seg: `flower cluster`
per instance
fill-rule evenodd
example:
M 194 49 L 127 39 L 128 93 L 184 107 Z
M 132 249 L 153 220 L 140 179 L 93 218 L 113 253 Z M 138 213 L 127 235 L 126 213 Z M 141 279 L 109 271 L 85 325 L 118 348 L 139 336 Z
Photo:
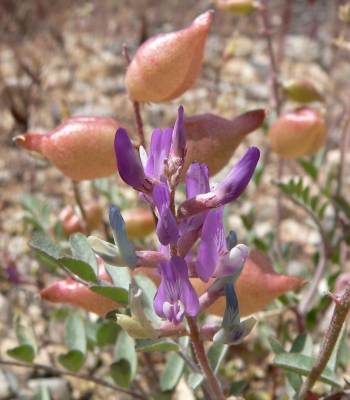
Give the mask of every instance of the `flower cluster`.
M 238 198 L 244 191 L 252 176 L 260 156 L 259 150 L 255 147 L 250 147 L 221 183 L 210 186 L 208 166 L 196 162 L 192 163 L 186 174 L 186 200 L 175 209 L 175 192 L 180 182 L 186 155 L 186 135 L 183 115 L 185 110 L 180 106 L 174 128 L 167 128 L 163 131 L 156 129 L 152 135 L 149 154 L 141 147 L 139 160 L 125 129 L 118 128 L 115 138 L 115 149 L 119 173 L 125 182 L 140 192 L 139 197 L 151 204 L 158 219 L 157 232 L 160 244 L 158 251 L 135 251 L 125 234 L 125 224 L 117 207 L 110 206 L 110 221 L 116 246 L 94 237 L 88 239 L 92 249 L 109 264 L 117 266 L 128 266 L 133 270 L 139 266 L 155 268 L 157 273 L 161 276 L 161 281 L 152 306 L 159 317 L 166 318 L 175 325 L 181 323 L 184 317 L 195 317 L 200 311 L 200 302 L 189 278 L 197 277 L 206 283 L 213 277 L 218 279 L 214 284 L 216 288 L 220 285 L 225 292 L 227 300 L 227 308 L 221 329 L 216 336 L 218 341 L 237 342 L 249 333 L 253 325 L 240 323 L 238 305 L 233 285 L 248 256 L 248 248 L 243 244 L 238 244 L 234 232 L 225 238 L 223 223 L 223 213 L 224 205 Z M 196 257 L 192 250 L 193 246 L 200 238 L 200 244 Z

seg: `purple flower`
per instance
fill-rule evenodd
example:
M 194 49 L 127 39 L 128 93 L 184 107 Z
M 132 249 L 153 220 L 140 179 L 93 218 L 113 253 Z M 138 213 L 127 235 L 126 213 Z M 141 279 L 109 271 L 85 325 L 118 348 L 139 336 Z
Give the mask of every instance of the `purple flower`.
M 165 184 L 160 184 L 155 186 L 153 190 L 153 199 L 156 206 L 158 217 L 157 230 L 157 234 L 160 242 L 165 246 L 169 244 L 176 245 L 179 237 L 179 231 L 176 220 L 169 207 L 170 205 L 170 200 L 168 188 Z
M 115 151 L 117 159 L 117 164 L 120 176 L 126 183 L 138 190 L 142 191 L 143 183 L 146 178 L 143 168 L 139 160 L 136 155 L 134 148 L 127 133 L 125 129 L 119 128 L 116 133 L 114 143 Z
M 188 267 L 185 260 L 178 256 L 172 256 L 169 261 L 160 261 L 158 265 L 160 273 L 162 279 L 154 300 L 154 308 L 156 313 L 159 317 L 166 318 L 172 323 L 176 325 L 182 321 L 185 315 L 196 316 L 199 311 L 199 301 L 196 293 L 188 278 Z
M 178 117 L 176 120 L 172 134 L 172 142 L 170 152 L 170 158 L 175 157 L 184 158 L 186 149 L 186 134 L 183 116 L 184 112 L 183 106 L 180 106 L 178 110 Z
M 151 139 L 149 155 L 147 161 L 145 165 L 145 172 L 148 177 L 154 178 L 164 183 L 168 182 L 164 176 L 163 172 L 164 160 L 168 158 L 172 140 L 172 136 L 173 130 L 170 128 L 166 128 L 163 133 L 161 129 L 156 129 L 153 133 Z
M 228 203 L 238 198 L 242 194 L 249 182 L 253 174 L 260 156 L 260 152 L 258 148 L 251 146 L 235 165 L 231 171 L 223 181 L 211 192 L 195 196 L 185 201 L 179 206 L 178 213 L 178 220 L 183 220 L 199 213 Z
M 186 256 L 199 237 L 207 212 L 207 211 L 201 213 L 182 221 L 179 226 L 180 228 L 180 238 L 178 244 L 178 252 L 180 256 Z M 197 162 L 193 162 L 190 166 L 186 174 L 186 189 L 187 199 L 197 195 L 206 193 L 210 191 L 208 167 L 204 163 L 200 164 Z
M 224 207 L 221 207 L 219 211 L 211 210 L 208 214 L 203 225 L 201 236 L 201 242 L 196 263 L 196 267 L 198 275 L 203 282 L 208 282 L 211 277 L 221 277 L 230 275 L 237 271 L 247 259 L 248 255 L 248 248 L 243 244 L 238 244 L 229 251 L 228 249 L 223 227 L 222 216 Z

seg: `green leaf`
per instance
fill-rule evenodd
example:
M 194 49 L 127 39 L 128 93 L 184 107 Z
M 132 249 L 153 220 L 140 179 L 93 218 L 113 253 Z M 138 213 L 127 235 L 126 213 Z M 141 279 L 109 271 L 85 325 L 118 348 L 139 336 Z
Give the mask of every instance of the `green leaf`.
M 7 350 L 7 354 L 11 357 L 17 360 L 30 363 L 33 362 L 34 359 L 36 355 L 34 350 L 32 346 L 27 344 L 23 345 Z
M 326 209 L 329 204 L 327 201 L 326 201 L 319 209 L 317 213 L 317 215 L 320 221 L 321 219 L 322 221 L 324 214 L 324 213 Z
M 45 384 L 41 383 L 39 387 L 39 395 L 38 400 L 51 400 L 51 397 L 50 392 L 48 388 Z
M 112 378 L 116 384 L 122 387 L 128 387 L 132 379 L 131 369 L 130 365 L 128 361 L 124 359 L 121 359 L 120 361 L 112 363 L 110 366 L 110 373 Z
M 31 225 L 38 230 L 43 231 L 45 235 L 45 228 L 44 226 L 37 217 L 30 215 L 25 215 L 23 218 L 24 221 Z
M 311 197 L 310 202 L 310 206 L 313 211 L 315 211 L 317 206 L 318 200 L 319 202 L 319 196 L 317 195 L 315 195 Z
M 115 348 L 115 361 L 110 367 L 110 372 L 113 379 L 117 384 L 123 387 L 129 386 L 135 376 L 137 370 L 137 366 L 138 360 L 137 355 L 134 349 L 135 340 L 128 335 L 125 331 L 121 331 L 118 338 Z
M 95 281 L 90 283 L 89 286 L 90 290 L 103 296 L 122 304 L 128 304 L 128 291 L 122 288 L 118 288 L 105 281 L 101 280 L 97 280 Z
M 82 367 L 85 361 L 85 355 L 87 346 L 87 342 L 84 324 L 81 318 L 76 315 L 72 315 L 69 319 L 66 326 L 66 333 L 65 333 L 68 350 L 68 353 L 59 355 L 58 359 L 61 364 L 67 369 L 74 372 L 78 372 Z
M 161 339 L 156 342 L 155 342 L 151 340 L 138 340 L 136 345 L 135 350 L 139 352 L 144 352 L 163 351 L 178 351 L 179 349 L 179 345 L 175 342 L 171 340 L 167 339 Z
M 274 363 L 276 366 L 286 370 L 294 372 L 301 375 L 307 376 L 312 369 L 315 363 L 315 359 L 301 354 L 293 353 L 286 353 L 282 354 L 275 355 Z M 326 367 L 319 378 L 319 380 L 327 384 L 338 387 L 341 387 L 337 375 L 333 371 Z
M 349 220 L 350 220 L 350 206 L 348 202 L 343 197 L 339 195 L 334 195 L 336 196 L 332 196 L 332 201 L 334 205 L 338 210 L 342 211 Z
M 204 379 L 204 375 L 200 373 L 192 372 L 191 372 L 186 380 L 188 385 L 190 389 L 194 390 L 202 383 Z
M 93 268 L 87 263 L 81 260 L 72 258 L 67 256 L 59 257 L 58 261 L 68 269 L 74 274 L 75 274 L 82 279 L 86 280 L 87 281 L 92 281 L 96 280 L 97 276 Z
M 162 320 L 156 314 L 154 310 L 153 303 L 154 298 L 157 291 L 157 288 L 153 281 L 146 276 L 142 274 L 137 274 L 133 278 L 137 286 L 141 289 L 143 294 L 142 298 L 142 302 L 144 309 L 145 314 L 147 318 L 150 322 L 159 322 Z
M 301 197 L 304 203 L 308 203 L 309 193 L 309 188 L 307 185 L 307 188 L 306 186 L 302 192 Z
M 271 347 L 271 348 L 274 352 L 276 354 L 286 353 L 286 351 L 280 342 L 274 336 L 270 335 L 269 337 L 268 335 L 268 341 Z
M 67 346 L 69 350 L 78 350 L 85 355 L 86 349 L 86 336 L 84 323 L 82 319 L 77 315 L 72 315 L 69 319 L 66 326 L 66 335 L 65 333 L 66 338 Z
M 87 242 L 87 238 L 81 233 L 76 233 L 70 236 L 70 242 L 71 244 L 73 257 L 82 261 L 90 265 L 91 269 L 94 271 L 95 279 L 98 277 L 98 264 L 97 259 L 95 254 Z
M 55 266 L 61 268 L 61 264 L 58 262 L 58 258 L 64 255 L 63 249 L 51 240 L 45 237 L 36 237 L 31 240 L 27 245 L 39 255 L 41 260 L 45 262 L 46 259 L 49 262 L 51 266 Z
M 316 167 L 310 162 L 304 159 L 298 159 L 298 161 L 299 165 L 303 168 L 308 175 L 310 175 L 313 180 L 316 181 L 318 176 L 318 171 Z
M 116 341 L 119 331 L 120 333 L 120 328 L 118 324 L 114 322 L 110 321 L 109 321 L 105 323 L 100 327 L 99 327 L 96 333 L 96 339 L 98 346 L 102 347 L 106 345 L 112 344 L 114 345 Z
M 105 268 L 113 284 L 117 287 L 122 288 L 128 291 L 129 289 L 129 285 L 131 284 L 131 280 L 130 271 L 128 267 L 118 267 L 112 266 L 106 263 L 104 263 Z
M 15 316 L 14 325 L 15 330 L 17 338 L 18 341 L 20 345 L 28 345 L 32 347 L 35 354 L 37 353 L 38 347 L 36 337 L 33 328 L 30 326 L 28 321 L 25 315 L 24 315 L 20 313 Z
M 289 371 L 285 371 L 285 373 L 288 385 L 287 384 L 287 389 L 289 396 L 289 397 L 293 397 L 294 394 L 299 388 L 302 383 L 302 379 L 300 375 L 296 373 Z M 275 354 L 281 354 L 286 353 L 286 351 L 283 347 L 281 343 L 274 337 L 269 335 L 268 339 L 269 343 Z
M 185 364 L 185 362 L 177 353 L 173 353 L 169 358 L 162 373 L 160 380 L 160 387 L 162 391 L 166 391 L 174 389 L 180 379 L 182 375 Z
M 32 196 L 26 193 L 23 193 L 21 197 L 20 203 L 23 208 L 34 216 L 38 214 L 39 207 L 39 203 L 37 198 L 36 196 Z
M 244 380 L 240 380 L 235 382 L 231 384 L 229 395 L 232 396 L 238 395 L 248 388 L 248 382 Z
M 305 334 L 301 334 L 296 337 L 296 338 L 293 343 L 291 348 L 290 353 L 300 353 L 306 356 L 307 356 L 311 357 L 313 352 L 313 347 L 312 340 L 310 336 L 310 335 Z
M 207 356 L 208 356 L 209 362 L 215 374 L 217 374 L 217 373 L 222 362 L 228 350 L 229 346 L 225 344 L 219 343 L 213 343 L 209 349 Z
M 68 352 L 69 353 L 59 355 L 58 360 L 60 363 L 62 365 L 68 370 L 76 373 L 77 372 L 81 369 L 85 361 L 85 355 L 81 352 L 78 350 L 72 350 Z
M 297 197 L 301 197 L 302 193 L 302 189 L 303 183 L 302 177 L 299 177 L 299 178 L 296 184 L 295 185 L 295 193 Z

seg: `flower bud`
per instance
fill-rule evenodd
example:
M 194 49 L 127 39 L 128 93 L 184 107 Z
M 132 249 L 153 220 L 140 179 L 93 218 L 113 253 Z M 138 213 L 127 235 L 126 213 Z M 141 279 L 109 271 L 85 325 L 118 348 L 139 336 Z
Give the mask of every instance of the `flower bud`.
M 114 174 L 117 170 L 113 146 L 115 133 L 120 126 L 118 122 L 110 118 L 104 117 L 73 117 L 50 132 L 44 135 L 32 133 L 27 133 L 14 138 L 21 146 L 30 151 L 42 154 L 65 175 L 75 180 L 89 180 L 107 176 Z
M 141 239 L 145 237 L 151 233 L 155 231 L 156 227 L 155 217 L 151 209 L 141 208 L 135 208 L 133 209 L 126 209 L 121 213 L 126 225 L 126 232 L 127 236 L 131 239 Z
M 297 111 L 284 113 L 279 116 L 271 126 L 268 133 L 269 140 L 271 148 L 281 157 L 287 159 L 294 159 L 303 156 L 309 156 L 315 154 L 321 147 L 325 145 L 327 138 L 327 129 L 322 117 L 318 111 L 311 109 L 302 109 Z
M 308 103 L 317 101 L 322 102 L 325 100 L 323 96 L 314 85 L 313 83 L 307 80 L 289 80 L 282 84 L 282 88 L 285 96 L 290 100 L 301 103 Z
M 84 228 L 81 219 L 77 215 L 71 205 L 66 205 L 61 211 L 58 218 L 62 223 L 63 231 L 64 235 L 69 237 L 71 234 L 79 232 L 84 233 Z M 90 229 L 94 230 L 98 228 L 102 222 L 103 214 L 102 210 L 100 206 L 96 204 L 84 204 L 83 206 L 87 217 Z
M 243 113 L 233 120 L 228 120 L 212 114 L 207 114 L 197 115 L 185 118 L 185 122 L 187 145 L 187 151 L 184 170 L 185 173 L 193 161 L 204 163 L 208 166 L 210 175 L 213 176 L 226 166 L 238 146 L 247 134 L 251 133 L 261 125 L 265 118 L 265 110 L 259 109 Z
M 128 68 L 126 75 L 126 87 L 128 92 L 132 99 L 142 102 L 150 102 L 159 103 L 172 100 L 180 96 L 194 84 L 198 77 L 201 71 L 205 42 L 211 26 L 212 12 L 209 11 L 196 18 L 192 24 L 186 29 L 174 32 L 157 35 L 144 43 L 138 50 Z
M 256 1 L 252 0 L 218 0 L 214 2 L 216 3 L 215 4 L 218 8 L 231 13 L 239 15 L 247 15 L 251 13 L 257 9 L 259 4 Z

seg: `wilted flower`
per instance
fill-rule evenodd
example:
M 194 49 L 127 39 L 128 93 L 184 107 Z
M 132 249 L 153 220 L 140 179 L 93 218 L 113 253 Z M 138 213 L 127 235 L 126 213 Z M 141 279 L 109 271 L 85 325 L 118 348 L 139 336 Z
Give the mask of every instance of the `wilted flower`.
M 127 70 L 126 77 L 126 87 L 128 92 L 132 99 L 142 102 L 153 102 L 158 103 L 172 100 L 180 96 L 194 84 L 198 77 L 201 71 L 205 42 L 211 26 L 212 12 L 209 11 L 196 18 L 192 24 L 186 29 L 175 32 L 161 34 L 146 41 L 138 50 Z
M 115 173 L 117 170 L 114 160 L 113 143 L 115 132 L 120 126 L 118 122 L 110 118 L 98 117 L 72 117 L 49 133 L 45 134 L 26 133 L 15 137 L 14 140 L 23 147 L 31 152 L 39 153 L 44 156 L 65 175 L 75 180 L 89 180 L 109 176 Z
M 281 157 L 287 159 L 293 159 L 304 156 L 309 156 L 315 154 L 321 147 L 325 145 L 327 138 L 327 128 L 319 111 L 305 108 L 297 111 L 284 113 L 279 116 L 271 126 L 268 133 L 269 141 L 272 149 Z

